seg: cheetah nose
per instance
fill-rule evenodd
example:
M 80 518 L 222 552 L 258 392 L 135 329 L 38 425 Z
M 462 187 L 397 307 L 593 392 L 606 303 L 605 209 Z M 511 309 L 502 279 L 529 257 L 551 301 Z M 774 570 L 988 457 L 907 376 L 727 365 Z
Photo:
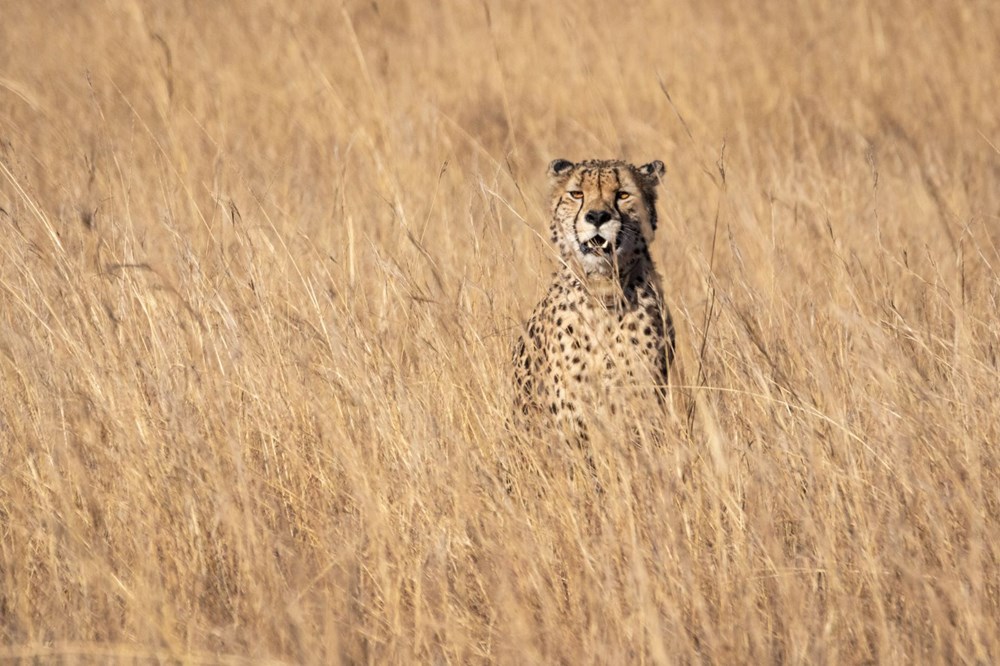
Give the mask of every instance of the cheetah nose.
M 611 219 L 611 213 L 606 210 L 589 210 L 585 216 L 585 220 L 596 227 L 600 227 L 604 223 Z

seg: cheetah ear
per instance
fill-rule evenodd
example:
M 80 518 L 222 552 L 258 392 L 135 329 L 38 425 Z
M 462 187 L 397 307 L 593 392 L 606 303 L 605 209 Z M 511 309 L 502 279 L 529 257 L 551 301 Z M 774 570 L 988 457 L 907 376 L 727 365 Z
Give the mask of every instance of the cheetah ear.
M 651 180 L 654 185 L 659 183 L 667 171 L 663 162 L 658 160 L 655 160 L 642 166 L 638 167 L 637 171 L 642 175 Z
M 554 159 L 549 165 L 547 172 L 549 177 L 553 179 L 558 179 L 568 175 L 569 171 L 575 166 L 572 162 L 565 159 Z

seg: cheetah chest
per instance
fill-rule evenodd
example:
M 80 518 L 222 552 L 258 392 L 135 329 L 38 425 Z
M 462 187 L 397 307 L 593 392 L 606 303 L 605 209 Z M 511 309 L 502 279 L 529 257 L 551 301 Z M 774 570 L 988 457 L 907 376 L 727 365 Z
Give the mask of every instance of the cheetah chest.
M 571 311 L 558 313 L 544 351 L 547 358 L 547 377 L 541 379 L 553 413 L 567 412 L 577 416 L 603 409 L 617 412 L 621 402 L 630 402 L 664 383 L 666 370 L 662 314 L 657 301 L 651 299 L 626 308 L 607 308 L 598 303 Z

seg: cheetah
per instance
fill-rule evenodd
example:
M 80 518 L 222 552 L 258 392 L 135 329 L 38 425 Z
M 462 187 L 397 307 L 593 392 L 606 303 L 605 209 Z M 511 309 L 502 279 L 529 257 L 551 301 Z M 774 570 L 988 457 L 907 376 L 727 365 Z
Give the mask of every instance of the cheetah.
M 666 170 L 659 160 L 638 167 L 619 160 L 590 160 L 577 163 L 557 158 L 547 168 L 551 186 L 551 237 L 562 261 L 543 300 L 537 305 L 515 348 L 515 416 L 548 419 L 564 435 L 587 439 L 587 424 L 629 411 L 635 415 L 648 404 L 663 404 L 668 370 L 674 355 L 675 336 L 671 317 L 661 295 L 661 283 L 648 249 L 657 226 L 656 189 Z

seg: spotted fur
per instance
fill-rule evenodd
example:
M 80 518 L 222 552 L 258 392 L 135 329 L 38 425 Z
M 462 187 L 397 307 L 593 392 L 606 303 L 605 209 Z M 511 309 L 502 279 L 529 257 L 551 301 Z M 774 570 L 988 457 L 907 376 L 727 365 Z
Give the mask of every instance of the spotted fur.
M 551 419 L 564 434 L 585 434 L 590 421 L 632 409 L 641 409 L 640 404 L 653 398 L 653 405 L 661 401 L 674 351 L 674 330 L 668 310 L 662 299 L 660 281 L 647 248 L 656 230 L 656 189 L 666 169 L 659 160 L 639 167 L 620 161 L 589 160 L 575 164 L 566 160 L 554 160 L 548 168 L 551 183 L 552 239 L 563 260 L 544 299 L 536 306 L 515 349 L 516 413 Z

